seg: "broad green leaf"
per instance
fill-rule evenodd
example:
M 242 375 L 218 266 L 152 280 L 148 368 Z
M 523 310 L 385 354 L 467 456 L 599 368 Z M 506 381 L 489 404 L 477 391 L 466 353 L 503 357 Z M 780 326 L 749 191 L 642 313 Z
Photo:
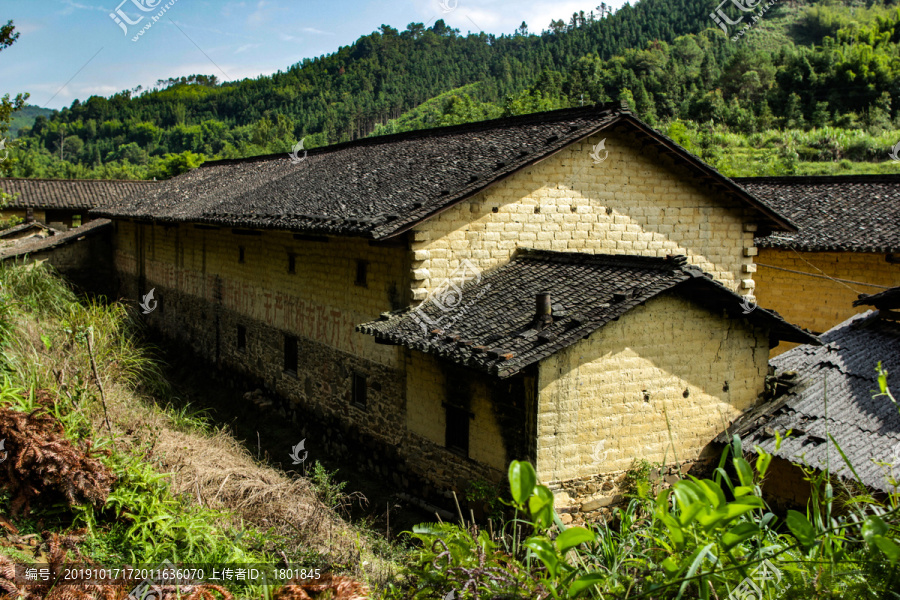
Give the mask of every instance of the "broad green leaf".
M 881 518 L 872 514 L 865 521 L 862 528 L 862 535 L 866 542 L 871 545 L 873 543 L 872 538 L 877 535 L 882 537 L 890 529 Z
M 759 527 L 753 523 L 739 523 L 724 533 L 721 538 L 721 544 L 724 550 L 728 551 L 737 545 L 759 533 L 760 531 Z
M 546 528 L 552 526 L 554 510 L 553 512 L 554 497 L 550 489 L 542 485 L 537 485 L 534 489 L 533 493 L 528 500 L 528 504 L 532 519 L 537 526 L 541 528 Z
M 732 440 L 733 453 L 735 458 L 740 457 L 743 455 L 741 438 L 735 433 Z
M 681 566 L 670 556 L 665 559 L 661 564 L 667 575 L 671 578 L 675 575 L 681 570 Z
M 733 463 L 742 486 L 747 486 L 752 487 L 755 482 L 752 469 L 749 462 L 745 459 L 741 457 L 733 459 Z
M 707 479 L 701 480 L 695 479 L 698 488 L 702 491 L 713 508 L 718 508 L 726 503 L 726 498 L 721 486 L 714 481 Z
M 570 597 L 575 597 L 591 587 L 603 583 L 606 579 L 605 575 L 599 572 L 593 572 L 582 576 L 575 580 L 569 587 L 568 592 Z
M 667 526 L 670 539 L 676 547 L 678 551 L 682 551 L 685 546 L 685 538 L 680 522 L 670 515 L 666 515 L 660 520 Z
M 758 507 L 751 504 L 732 502 L 708 515 L 704 515 L 698 518 L 698 522 L 703 526 L 706 531 L 710 531 L 716 526 L 727 523 L 737 517 L 753 510 Z
M 533 492 L 536 482 L 536 475 L 533 467 L 530 463 L 523 461 L 512 461 L 509 468 L 509 478 L 511 494 L 513 499 L 517 504 L 522 505 Z
M 752 494 L 755 492 L 755 488 L 751 486 L 745 486 L 736 486 L 733 491 L 734 495 L 738 498 Z
M 788 527 L 793 534 L 804 548 L 812 546 L 815 541 L 815 530 L 805 515 L 793 510 L 789 510 L 785 520 Z
M 539 537 L 530 537 L 522 544 L 531 550 L 543 563 L 553 577 L 556 577 L 559 565 L 559 558 L 552 544 L 546 539 Z
M 560 534 L 555 541 L 558 548 L 561 554 L 565 554 L 570 549 L 582 543 L 592 543 L 596 541 L 596 535 L 591 531 L 583 527 L 579 527 L 575 526 L 568 529 Z
M 892 540 L 881 535 L 875 535 L 873 539 L 874 544 L 885 554 L 892 564 L 896 562 L 900 556 L 900 546 Z
M 756 462 L 756 470 L 761 478 L 764 476 L 768 469 L 772 459 L 772 455 L 762 450 L 759 446 L 755 446 L 755 450 L 758 454 Z

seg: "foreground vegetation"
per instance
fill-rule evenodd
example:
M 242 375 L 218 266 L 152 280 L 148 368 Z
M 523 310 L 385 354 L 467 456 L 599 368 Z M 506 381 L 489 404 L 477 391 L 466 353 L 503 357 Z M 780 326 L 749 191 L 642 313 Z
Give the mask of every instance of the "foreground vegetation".
M 175 398 L 122 306 L 77 299 L 64 283 L 44 266 L 1 266 L 0 271 L 0 434 L 5 438 L 7 458 L 0 469 L 0 526 L 0 589 L 13 593 L 1 569 L 10 560 L 27 564 L 157 565 L 166 560 L 183 564 L 293 564 L 322 569 L 334 586 L 301 593 L 300 581 L 273 586 L 234 581 L 225 588 L 181 591 L 183 598 L 364 598 L 368 582 L 374 598 L 397 599 L 552 598 L 717 598 L 760 591 L 768 597 L 827 598 L 897 598 L 900 585 L 900 495 L 874 498 L 859 485 L 809 471 L 811 499 L 808 509 L 776 516 L 760 493 L 772 457 L 756 448 L 753 463 L 737 438 L 728 446 L 710 479 L 684 478 L 663 489 L 653 487 L 642 468 L 631 473 L 631 498 L 608 523 L 566 527 L 554 510 L 552 491 L 538 482 L 531 464 L 515 461 L 509 468 L 508 515 L 483 528 L 471 522 L 422 524 L 392 546 L 374 533 L 346 524 L 332 508 L 341 504 L 341 488 L 319 464 L 310 480 L 289 477 L 252 459 L 225 429 L 213 426 L 197 414 L 165 404 Z M 61 598 L 67 587 L 37 591 L 26 598 Z M 896 404 L 882 370 L 879 396 Z M 890 464 L 884 471 L 895 485 Z
M 290 564 L 346 576 L 378 587 L 396 573 L 385 544 L 370 532 L 347 524 L 333 509 L 341 503 L 340 489 L 319 466 L 313 479 L 292 478 L 253 459 L 225 428 L 215 427 L 187 409 L 176 409 L 176 399 L 123 306 L 78 299 L 63 281 L 43 266 L 5 266 L 0 266 L 0 432 L 8 458 L 0 467 L 0 510 L 4 536 L 0 537 L 0 556 L 27 563 L 79 563 L 98 566 L 157 566 L 165 560 L 193 565 Z M 239 598 L 270 598 L 274 590 L 244 581 L 227 585 Z

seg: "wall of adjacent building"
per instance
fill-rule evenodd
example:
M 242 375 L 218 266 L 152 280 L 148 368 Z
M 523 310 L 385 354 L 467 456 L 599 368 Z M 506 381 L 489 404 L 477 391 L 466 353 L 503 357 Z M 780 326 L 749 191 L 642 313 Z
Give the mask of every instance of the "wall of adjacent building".
M 854 315 L 871 307 L 854 307 L 852 303 L 860 293 L 872 294 L 883 291 L 884 287 L 900 286 L 900 264 L 889 263 L 884 253 L 840 252 L 796 252 L 792 250 L 761 248 L 758 255 L 757 300 L 760 306 L 775 310 L 788 321 L 817 333 L 824 332 Z M 771 353 L 775 356 L 797 345 L 783 342 Z M 834 279 L 848 280 L 843 283 Z
M 736 202 L 711 193 L 682 168 L 669 166 L 670 160 L 649 149 L 642 150 L 630 136 L 605 132 L 573 145 L 415 227 L 411 244 L 413 298 L 422 299 L 460 268 L 465 259 L 482 271 L 503 265 L 518 247 L 560 251 L 655 256 L 680 254 L 737 293 L 752 295 L 755 252 L 750 213 Z M 608 159 L 596 165 L 591 157 L 592 147 L 604 138 Z
M 2 209 L 0 212 L 0 219 L 8 219 L 15 217 L 24 221 L 26 217 L 26 210 Z M 46 213 L 42 210 L 33 210 L 34 220 L 47 224 L 46 219 Z
M 457 479 L 468 481 L 482 480 L 498 482 L 503 481 L 510 461 L 516 459 L 533 459 L 534 418 L 535 414 L 535 377 L 528 372 L 502 381 L 458 366 L 422 352 L 408 351 L 406 355 L 406 424 L 412 444 L 422 449 L 418 463 L 430 466 L 431 478 L 448 486 L 457 485 Z M 470 411 L 468 460 L 461 463 L 454 452 L 446 448 L 446 406 L 448 402 Z
M 754 405 L 764 389 L 769 349 L 767 333 L 750 326 L 746 321 L 714 314 L 679 296 L 667 295 L 649 301 L 572 346 L 542 361 L 538 377 L 537 470 L 542 481 L 557 481 L 628 469 L 636 458 L 666 464 L 698 459 L 705 446 L 744 410 Z

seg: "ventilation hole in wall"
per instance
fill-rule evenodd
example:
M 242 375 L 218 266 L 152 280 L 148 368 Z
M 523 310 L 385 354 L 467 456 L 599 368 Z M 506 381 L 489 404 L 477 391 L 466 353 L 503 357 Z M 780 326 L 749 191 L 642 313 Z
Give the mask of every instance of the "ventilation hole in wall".
M 643 398 L 643 399 L 645 402 L 649 402 L 650 400 L 650 395 L 648 391 L 646 390 L 642 390 Z
M 534 209 L 534 214 L 539 214 L 541 210 L 540 207 L 541 206 L 535 206 Z
M 729 390 L 729 385 L 727 381 L 725 381 L 723 387 L 723 392 L 728 392 Z
M 606 210 L 606 214 L 608 215 L 612 215 L 613 211 L 614 210 L 610 207 L 607 207 Z
M 577 209 L 577 206 L 573 205 L 570 208 L 570 209 L 572 213 L 576 213 Z
M 494 213 L 498 213 L 499 209 L 498 207 L 492 207 L 492 212 Z
M 684 388 L 684 393 L 680 394 L 686 398 L 691 395 L 691 390 Z

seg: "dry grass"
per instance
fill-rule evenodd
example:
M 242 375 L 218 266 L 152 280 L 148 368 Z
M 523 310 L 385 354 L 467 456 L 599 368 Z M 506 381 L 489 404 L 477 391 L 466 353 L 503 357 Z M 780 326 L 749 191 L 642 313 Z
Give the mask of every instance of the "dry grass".
M 106 445 L 150 463 L 158 472 L 169 474 L 172 491 L 194 503 L 225 512 L 235 527 L 242 529 L 247 525 L 287 540 L 291 550 L 316 551 L 331 565 L 344 565 L 350 573 L 377 587 L 392 579 L 397 570 L 394 564 L 374 554 L 373 547 L 381 543 L 368 532 L 348 523 L 318 499 L 314 489 L 308 480 L 291 476 L 258 461 L 223 428 L 198 426 L 198 420 L 158 407 L 172 397 L 158 368 L 124 331 L 125 311 L 119 304 L 108 307 L 74 305 L 60 307 L 39 316 L 31 311 L 17 311 L 12 316 L 15 333 L 7 351 L 24 385 L 46 390 L 68 400 L 92 427 L 92 437 L 109 439 Z M 95 356 L 104 388 L 111 429 L 108 433 L 97 387 L 91 376 L 89 353 L 83 331 L 92 331 Z

